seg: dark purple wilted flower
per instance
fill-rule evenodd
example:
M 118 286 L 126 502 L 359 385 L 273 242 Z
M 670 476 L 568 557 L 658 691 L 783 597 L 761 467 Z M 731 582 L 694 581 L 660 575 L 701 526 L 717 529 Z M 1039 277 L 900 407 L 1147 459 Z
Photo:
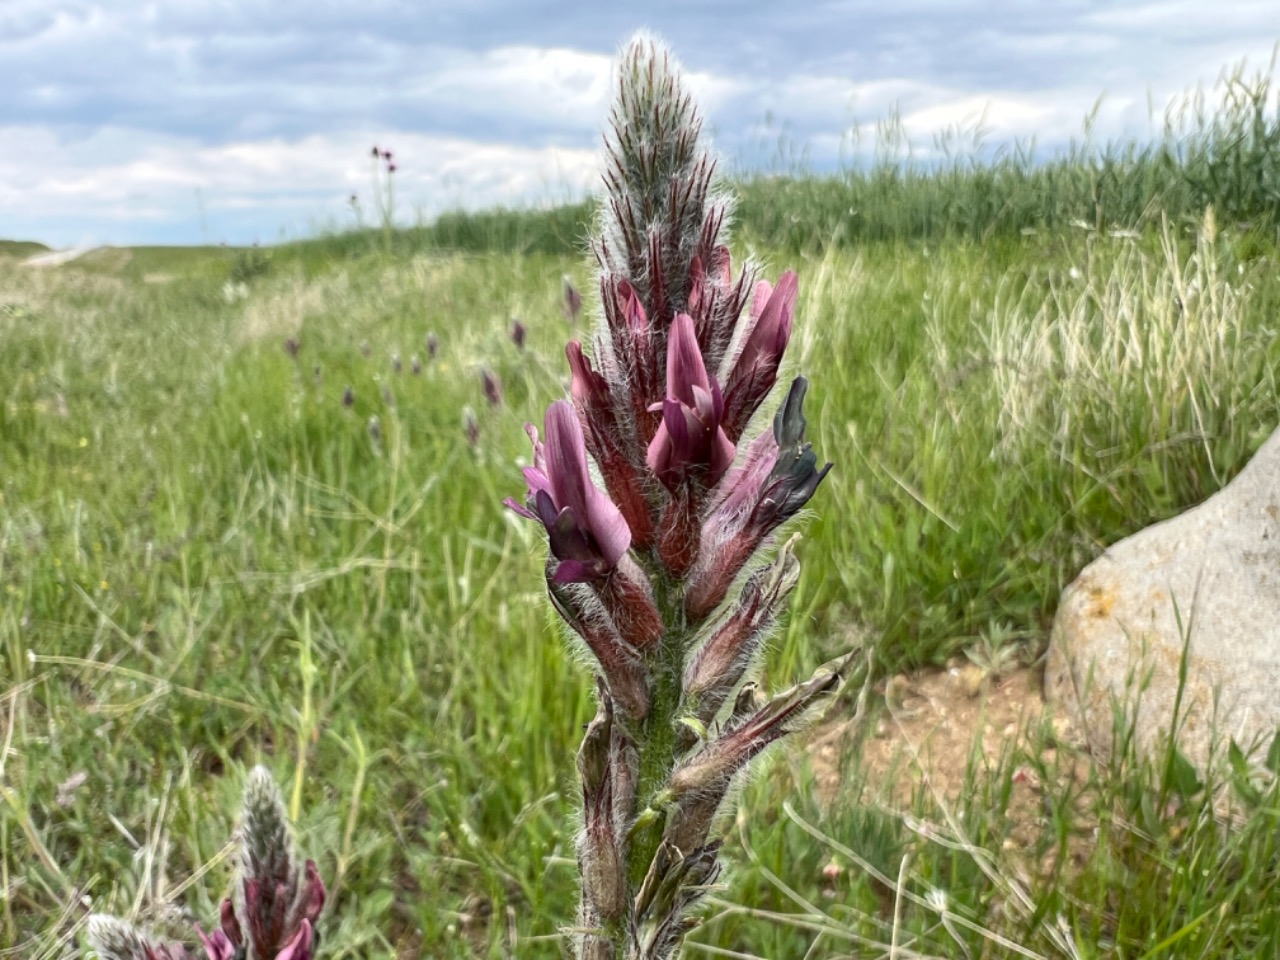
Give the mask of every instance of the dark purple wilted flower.
M 694 476 L 708 487 L 716 484 L 729 468 L 735 456 L 735 448 L 721 427 L 724 405 L 719 386 L 706 371 L 697 342 L 692 319 L 687 313 L 676 317 L 668 337 L 667 380 L 667 397 L 655 409 L 662 409 L 662 421 L 648 449 L 647 463 L 661 482 L 672 491 Z
M 500 406 L 503 399 L 503 388 L 500 380 L 494 372 L 486 368 L 481 371 L 481 378 L 484 395 L 491 406 Z
M 523 516 L 541 522 L 548 532 L 552 552 L 559 562 L 553 577 L 556 583 L 590 582 L 601 579 L 613 569 L 630 548 L 631 534 L 626 522 L 616 505 L 591 482 L 582 430 L 572 404 L 562 400 L 552 404 L 545 415 L 546 445 L 539 442 L 537 431 L 531 424 L 526 427 L 534 448 L 533 466 L 524 469 L 528 489 L 526 502 L 523 506 L 508 498 L 506 505 Z
M 804 437 L 806 422 L 802 408 L 808 384 L 804 377 L 796 377 L 774 419 L 773 430 L 766 431 L 749 446 L 744 464 L 726 477 L 724 496 L 713 505 L 705 522 L 702 551 L 686 597 L 686 612 L 696 620 L 706 615 L 723 599 L 735 578 L 768 535 L 805 506 L 833 465 L 829 462 L 819 468 L 816 454 Z
M 296 359 L 300 350 L 300 343 L 298 339 L 294 337 L 288 337 L 284 342 L 284 348 L 287 354 L 292 358 Z
M 350 408 L 354 405 L 355 399 L 353 388 L 349 385 L 347 385 L 342 395 L 341 401 L 344 408 Z
M 526 342 L 527 330 L 524 324 L 518 319 L 513 319 L 510 332 L 510 337 L 517 349 L 523 350 Z
M 425 344 L 428 358 L 434 360 L 437 356 L 439 345 L 439 340 L 435 332 L 430 332 L 426 335 Z
M 581 295 L 575 287 L 569 277 L 565 274 L 563 281 L 564 313 L 570 323 L 575 323 L 581 311 L 583 302 Z
M 376 145 L 373 145 L 371 152 L 371 156 L 375 159 L 380 158 L 381 154 L 380 148 Z

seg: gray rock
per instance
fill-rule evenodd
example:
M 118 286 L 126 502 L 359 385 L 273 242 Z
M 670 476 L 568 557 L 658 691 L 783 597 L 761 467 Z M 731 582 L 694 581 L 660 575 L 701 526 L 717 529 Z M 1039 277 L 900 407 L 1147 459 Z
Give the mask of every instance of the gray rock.
M 1184 719 L 1178 742 L 1186 756 L 1203 766 L 1212 742 L 1233 738 L 1244 748 L 1268 746 L 1280 722 L 1280 433 L 1277 429 L 1233 482 L 1198 506 L 1117 543 L 1087 567 L 1065 591 L 1053 626 L 1045 683 L 1046 695 L 1079 720 L 1094 752 L 1105 756 L 1111 745 L 1114 703 L 1125 704 L 1134 714 L 1140 748 L 1151 751 L 1171 730 L 1184 643 L 1189 641 L 1186 682 L 1180 710 Z

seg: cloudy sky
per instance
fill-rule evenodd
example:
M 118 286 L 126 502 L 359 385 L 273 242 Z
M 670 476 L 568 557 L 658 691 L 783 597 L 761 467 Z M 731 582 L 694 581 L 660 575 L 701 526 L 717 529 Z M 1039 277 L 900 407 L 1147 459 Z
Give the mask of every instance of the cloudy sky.
M 1084 118 L 1103 96 L 1094 127 L 1095 140 L 1152 136 L 1170 99 L 1215 83 L 1222 71 L 1247 60 L 1250 72 L 1268 69 L 1280 31 L 1276 0 L 1016 3 L 968 0 L 791 0 L 650 0 L 644 4 L 513 0 L 0 0 L 0 237 L 35 239 L 54 245 L 278 241 L 351 224 L 353 193 L 369 217 L 373 206 L 369 149 L 375 143 L 395 152 L 397 216 L 407 222 L 450 208 L 556 202 L 593 188 L 599 130 L 608 105 L 611 56 L 642 25 L 667 38 L 682 62 L 728 169 L 775 169 L 803 161 L 823 171 L 871 154 L 877 122 L 897 111 L 919 156 L 928 158 L 936 132 L 951 127 L 972 130 L 981 117 L 987 149 L 1031 137 L 1045 154 L 1081 136 Z

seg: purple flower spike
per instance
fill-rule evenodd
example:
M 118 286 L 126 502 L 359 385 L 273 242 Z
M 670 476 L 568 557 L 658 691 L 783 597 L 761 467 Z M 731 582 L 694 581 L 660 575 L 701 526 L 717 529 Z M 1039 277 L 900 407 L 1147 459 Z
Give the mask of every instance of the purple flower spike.
M 523 350 L 526 342 L 527 330 L 524 324 L 519 319 L 513 319 L 510 333 L 510 337 L 517 349 Z
M 697 342 L 692 318 L 687 314 L 678 314 L 672 326 L 668 341 L 666 397 L 661 404 L 662 421 L 648 449 L 647 463 L 667 489 L 674 491 L 695 474 L 707 487 L 714 486 L 731 466 L 736 449 L 721 427 L 724 410 L 724 402 L 718 384 L 707 373 Z
M 526 506 L 521 506 L 508 498 L 507 505 L 521 515 L 540 521 L 548 531 L 551 550 L 559 562 L 553 578 L 556 583 L 589 582 L 602 579 L 615 567 L 630 547 L 631 533 L 623 516 L 614 503 L 592 483 L 588 468 L 584 438 L 577 414 L 570 403 L 562 400 L 551 404 L 545 422 L 547 437 L 545 447 L 538 441 L 536 428 L 526 427 L 534 446 L 534 465 L 524 470 L 528 491 Z

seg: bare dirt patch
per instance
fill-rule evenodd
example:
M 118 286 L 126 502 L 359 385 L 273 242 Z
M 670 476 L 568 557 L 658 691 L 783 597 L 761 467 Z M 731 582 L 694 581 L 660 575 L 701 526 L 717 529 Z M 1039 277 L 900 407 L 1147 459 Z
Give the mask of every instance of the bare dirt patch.
M 945 668 L 894 676 L 875 687 L 864 718 L 833 723 L 820 730 L 809 747 L 820 792 L 828 802 L 839 802 L 840 791 L 847 782 L 841 767 L 854 755 L 865 791 L 860 801 L 899 815 L 911 810 L 921 791 L 939 811 L 954 811 L 983 778 L 1013 769 L 1011 792 L 1004 814 L 1009 823 L 1003 852 L 1014 855 L 1034 848 L 1047 827 L 1046 804 L 1063 795 L 1081 796 L 1094 768 L 1075 728 L 1045 703 L 1040 667 L 1019 667 L 992 676 L 962 658 Z M 1072 860 L 1084 855 L 1084 847 L 1069 844 Z M 1078 825 L 1090 819 L 1082 810 Z M 1044 862 L 1031 870 L 1052 868 Z

